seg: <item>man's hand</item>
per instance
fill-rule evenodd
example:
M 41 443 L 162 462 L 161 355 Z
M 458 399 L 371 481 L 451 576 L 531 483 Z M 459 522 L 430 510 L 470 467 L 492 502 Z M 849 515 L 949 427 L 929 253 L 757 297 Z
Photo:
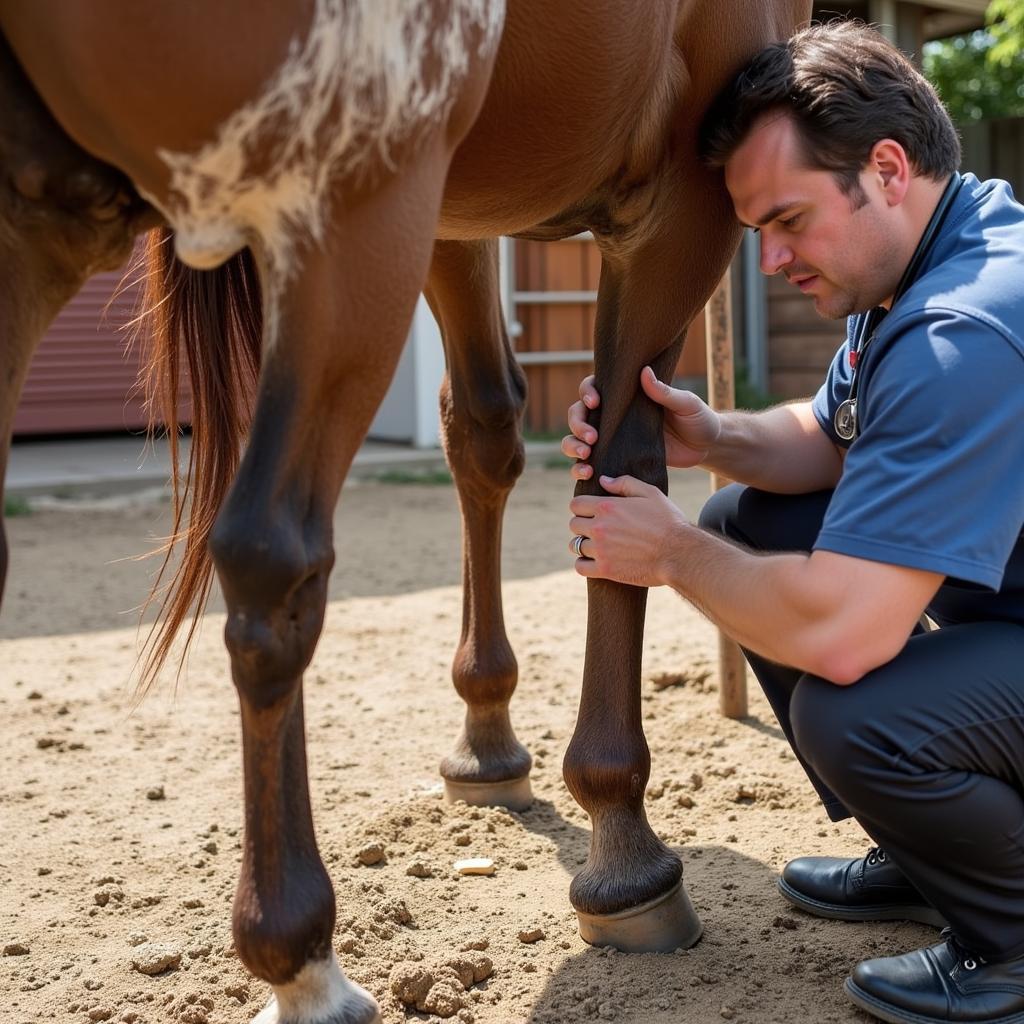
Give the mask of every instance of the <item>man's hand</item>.
M 690 468 L 704 461 L 721 432 L 720 416 L 692 392 L 676 389 L 659 381 L 651 367 L 644 367 L 640 377 L 641 388 L 648 397 L 665 410 L 664 427 L 667 466 L 678 468 Z M 574 480 L 589 480 L 594 471 L 587 461 L 597 440 L 597 431 L 585 421 L 587 412 L 598 407 L 600 398 L 591 375 L 581 382 L 579 390 L 580 400 L 572 405 L 568 412 L 568 422 L 571 433 L 563 438 L 561 449 L 565 455 L 578 460 L 570 470 Z
M 582 557 L 576 558 L 576 570 L 581 576 L 607 579 L 626 584 L 649 587 L 668 583 L 675 539 L 687 522 L 681 511 L 656 487 L 629 476 L 614 478 L 601 476 L 600 483 L 611 496 L 577 496 L 570 503 L 570 529 L 574 535 L 584 537 L 581 548 Z

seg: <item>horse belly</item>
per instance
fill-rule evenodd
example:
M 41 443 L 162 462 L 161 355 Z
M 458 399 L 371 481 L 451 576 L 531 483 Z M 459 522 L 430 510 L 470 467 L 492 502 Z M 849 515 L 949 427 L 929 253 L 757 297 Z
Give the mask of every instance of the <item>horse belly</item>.
M 479 116 L 453 157 L 442 208 L 439 238 L 475 238 L 523 231 L 585 201 L 629 162 L 629 152 L 641 124 L 646 131 L 666 131 L 679 99 L 672 79 L 673 29 L 682 0 L 562 0 L 519 0 L 510 4 L 490 86 Z

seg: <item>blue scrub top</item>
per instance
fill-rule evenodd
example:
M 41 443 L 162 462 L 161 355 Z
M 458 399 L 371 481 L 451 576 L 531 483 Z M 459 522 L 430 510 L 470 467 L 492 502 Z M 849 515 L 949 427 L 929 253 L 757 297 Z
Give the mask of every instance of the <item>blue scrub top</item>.
M 832 421 L 837 408 L 849 395 L 852 371 L 848 362 L 861 317 L 850 317 L 847 337 L 812 405 L 820 426 L 837 445 L 848 448 L 842 475 L 826 514 L 815 548 L 944 574 L 948 578 L 930 610 L 941 624 L 996 619 L 1024 622 L 1024 323 L 1024 210 L 1005 181 L 981 181 L 968 173 L 916 280 L 883 319 L 862 359 L 858 387 L 858 436 L 850 443 L 838 438 Z

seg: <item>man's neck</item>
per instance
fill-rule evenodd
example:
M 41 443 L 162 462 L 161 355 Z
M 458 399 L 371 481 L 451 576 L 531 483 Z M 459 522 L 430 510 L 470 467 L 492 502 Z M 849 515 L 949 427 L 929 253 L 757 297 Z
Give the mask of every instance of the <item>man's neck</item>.
M 937 181 L 921 176 L 915 176 L 904 200 L 906 229 L 902 236 L 905 240 L 904 247 L 908 250 L 902 264 L 901 280 L 917 252 L 929 223 L 934 215 L 952 176 Z M 878 305 L 889 311 L 896 298 L 895 292 Z

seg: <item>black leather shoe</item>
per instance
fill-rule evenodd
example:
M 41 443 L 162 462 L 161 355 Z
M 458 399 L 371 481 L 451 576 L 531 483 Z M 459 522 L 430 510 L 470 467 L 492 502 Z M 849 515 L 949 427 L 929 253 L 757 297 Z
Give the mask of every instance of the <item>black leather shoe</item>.
M 900 956 L 870 960 L 857 965 L 845 983 L 845 991 L 855 1004 L 881 1020 L 897 1024 L 1024 1024 L 1024 957 L 1002 963 L 988 963 L 966 950 L 947 929 L 943 934 L 945 942 Z
M 881 849 L 872 848 L 864 858 L 846 859 L 826 857 L 804 857 L 791 861 L 786 865 L 778 882 L 780 894 L 793 905 L 816 916 L 851 921 L 888 920 L 909 920 L 941 928 L 947 925 L 945 919 L 916 889 Z

